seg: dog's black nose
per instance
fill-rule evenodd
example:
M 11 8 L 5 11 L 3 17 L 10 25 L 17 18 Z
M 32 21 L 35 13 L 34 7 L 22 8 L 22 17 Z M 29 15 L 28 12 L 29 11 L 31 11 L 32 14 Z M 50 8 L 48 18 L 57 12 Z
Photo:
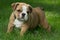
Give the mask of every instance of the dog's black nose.
M 25 13 L 22 13 L 22 16 L 25 16 Z

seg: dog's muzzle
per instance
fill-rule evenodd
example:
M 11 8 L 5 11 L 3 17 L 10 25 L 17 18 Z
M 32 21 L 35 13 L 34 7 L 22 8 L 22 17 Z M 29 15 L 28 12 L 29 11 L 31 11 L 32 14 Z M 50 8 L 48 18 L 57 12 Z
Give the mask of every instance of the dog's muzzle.
M 24 13 L 22 13 L 22 18 L 24 18 L 26 14 Z

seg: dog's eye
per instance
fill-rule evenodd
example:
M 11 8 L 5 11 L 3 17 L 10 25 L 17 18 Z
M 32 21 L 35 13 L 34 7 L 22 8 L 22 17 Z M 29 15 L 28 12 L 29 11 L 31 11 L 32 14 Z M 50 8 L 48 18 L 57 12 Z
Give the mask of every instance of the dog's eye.
M 17 10 L 19 12 L 23 12 L 21 10 Z
M 29 11 L 26 12 L 29 13 Z

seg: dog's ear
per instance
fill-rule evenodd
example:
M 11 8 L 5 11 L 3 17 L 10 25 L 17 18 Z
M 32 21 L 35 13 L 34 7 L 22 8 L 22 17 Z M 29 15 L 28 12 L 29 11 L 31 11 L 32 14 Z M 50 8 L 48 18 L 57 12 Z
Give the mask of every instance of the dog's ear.
M 32 11 L 32 7 L 30 6 L 28 6 L 30 14 Z
M 12 3 L 11 5 L 13 10 L 15 10 L 19 4 L 19 2 L 15 3 Z

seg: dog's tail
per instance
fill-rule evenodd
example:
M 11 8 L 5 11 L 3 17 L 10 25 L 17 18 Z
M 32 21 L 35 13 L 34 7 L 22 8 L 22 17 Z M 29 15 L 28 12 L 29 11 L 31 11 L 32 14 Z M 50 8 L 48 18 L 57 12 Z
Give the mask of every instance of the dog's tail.
M 44 8 L 42 7 L 36 7 L 36 8 L 41 10 L 44 11 Z
M 40 9 L 44 11 L 44 8 L 40 6 Z

